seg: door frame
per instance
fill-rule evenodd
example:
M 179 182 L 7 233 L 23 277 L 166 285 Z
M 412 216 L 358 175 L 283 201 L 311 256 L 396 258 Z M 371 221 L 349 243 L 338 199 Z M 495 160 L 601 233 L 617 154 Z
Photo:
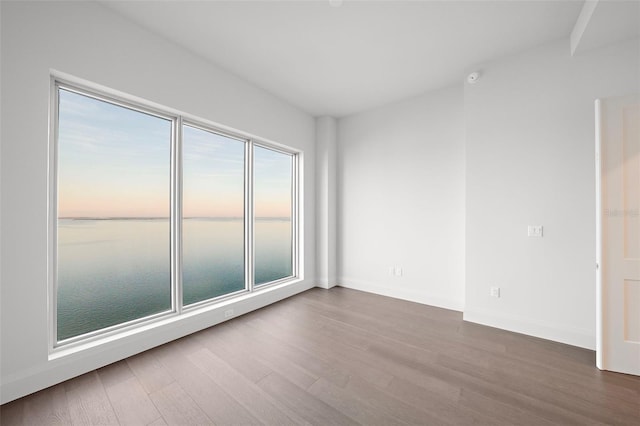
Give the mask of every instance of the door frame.
M 617 258 L 609 258 L 610 221 L 611 207 L 608 203 L 610 194 L 608 186 L 608 169 L 611 165 L 608 161 L 610 137 L 611 128 L 609 111 L 612 105 L 619 105 L 623 112 L 628 102 L 633 102 L 633 108 L 637 108 L 640 103 L 640 93 L 630 93 L 626 95 L 595 99 L 594 103 L 595 121 L 595 186 L 596 252 L 596 311 L 596 365 L 597 369 L 635 375 L 639 375 L 639 365 L 635 364 L 636 354 L 640 355 L 640 342 L 627 340 L 624 331 L 619 336 L 618 318 L 614 316 L 619 306 L 611 306 L 612 302 L 618 303 L 618 298 L 622 297 L 623 315 L 626 319 L 626 290 L 622 296 L 616 291 L 611 288 L 614 284 L 606 281 L 611 273 L 610 264 L 616 265 Z M 624 132 L 621 127 L 620 134 L 615 137 L 624 137 Z M 624 148 L 620 153 L 625 159 Z M 631 272 L 635 278 L 637 272 Z
M 595 102 L 595 172 L 596 188 L 595 192 L 596 200 L 596 299 L 596 365 L 600 370 L 604 370 L 604 323 L 605 319 L 603 306 L 604 302 L 603 298 L 602 279 L 602 178 L 602 161 L 601 156 L 603 136 L 602 131 L 602 103 L 601 99 L 596 99 Z

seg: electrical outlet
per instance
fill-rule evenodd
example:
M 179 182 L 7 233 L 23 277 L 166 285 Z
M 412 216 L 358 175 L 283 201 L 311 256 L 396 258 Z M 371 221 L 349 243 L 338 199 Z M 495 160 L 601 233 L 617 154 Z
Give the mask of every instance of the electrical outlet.
M 490 289 L 490 295 L 493 297 L 500 298 L 500 288 L 498 287 L 492 286 Z
M 233 309 L 229 309 L 224 311 L 224 319 L 233 317 L 234 313 L 234 311 Z
M 541 225 L 529 225 L 528 228 L 528 237 L 543 237 L 543 226 Z
M 390 266 L 389 269 L 389 275 L 392 276 L 396 277 L 400 277 L 403 275 L 403 271 L 402 267 L 398 266 Z

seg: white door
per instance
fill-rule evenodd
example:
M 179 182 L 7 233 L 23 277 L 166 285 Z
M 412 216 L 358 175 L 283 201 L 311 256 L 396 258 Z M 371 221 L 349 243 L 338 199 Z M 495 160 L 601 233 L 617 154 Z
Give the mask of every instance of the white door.
M 636 375 L 640 375 L 640 95 L 596 100 L 596 150 L 598 183 L 597 188 L 597 262 L 599 266 L 597 276 L 597 366 L 601 369 Z

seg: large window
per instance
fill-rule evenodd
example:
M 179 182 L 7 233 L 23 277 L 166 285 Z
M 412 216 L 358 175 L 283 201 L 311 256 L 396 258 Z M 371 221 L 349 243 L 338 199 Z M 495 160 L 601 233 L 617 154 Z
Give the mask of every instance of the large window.
M 172 121 L 60 88 L 58 122 L 58 160 L 57 337 L 62 340 L 171 309 L 170 260 L 170 154 L 172 135 Z
M 179 315 L 184 311 L 290 280 L 298 276 L 297 205 L 298 153 L 233 133 L 165 111 L 54 80 L 52 167 L 52 287 L 52 334 L 54 346 L 75 342 L 169 315 Z
M 293 214 L 293 155 L 280 152 L 257 146 L 254 149 L 254 207 L 255 223 L 254 227 L 255 237 L 255 284 L 259 285 L 291 276 L 293 272 L 293 228 L 292 224 Z
M 245 142 L 216 133 L 184 125 L 183 132 L 183 277 L 183 301 L 186 305 L 230 293 L 246 289 L 245 276 Z

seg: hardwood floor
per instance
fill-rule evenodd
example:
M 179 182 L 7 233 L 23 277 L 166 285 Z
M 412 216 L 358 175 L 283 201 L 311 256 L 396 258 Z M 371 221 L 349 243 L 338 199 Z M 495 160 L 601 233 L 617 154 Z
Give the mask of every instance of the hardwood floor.
M 591 351 L 464 322 L 460 313 L 341 288 L 326 290 L 314 289 L 271 306 L 100 369 L 2 406 L 0 414 L 1 425 L 100 424 L 155 425 L 215 424 L 251 425 L 255 424 L 374 425 L 416 424 L 424 425 L 513 424 L 533 425 L 640 424 L 640 377 L 598 371 Z

